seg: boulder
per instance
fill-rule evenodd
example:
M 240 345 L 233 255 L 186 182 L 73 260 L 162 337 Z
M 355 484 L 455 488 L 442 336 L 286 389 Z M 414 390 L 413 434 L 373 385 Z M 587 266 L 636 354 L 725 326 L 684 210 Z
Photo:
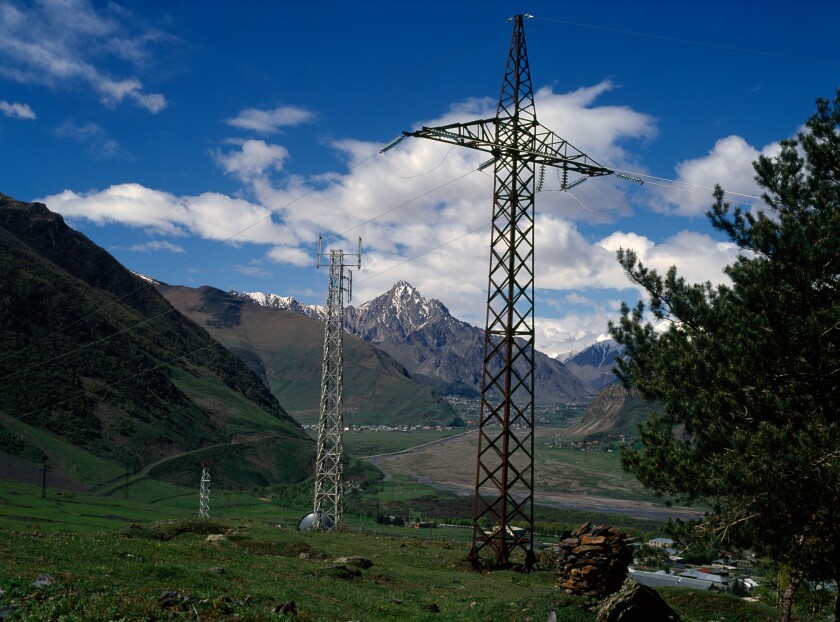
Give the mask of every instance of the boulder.
M 605 599 L 599 607 L 596 615 L 599 622 L 679 622 L 679 616 L 659 595 L 655 590 L 640 584 L 632 579 L 626 578 L 619 591 Z

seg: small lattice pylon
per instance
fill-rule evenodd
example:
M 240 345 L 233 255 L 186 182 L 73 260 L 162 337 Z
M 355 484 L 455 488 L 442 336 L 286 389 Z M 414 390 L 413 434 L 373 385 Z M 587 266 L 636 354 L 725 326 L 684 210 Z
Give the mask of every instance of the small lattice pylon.
M 209 518 L 210 502 L 210 479 L 209 464 L 202 464 L 202 471 L 200 483 L 199 508 L 199 517 L 203 519 Z

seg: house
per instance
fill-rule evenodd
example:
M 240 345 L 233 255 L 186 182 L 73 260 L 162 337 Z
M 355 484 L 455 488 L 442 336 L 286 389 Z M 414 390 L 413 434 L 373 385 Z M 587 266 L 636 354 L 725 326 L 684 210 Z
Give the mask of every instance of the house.
M 698 590 L 711 590 L 720 588 L 711 582 L 675 575 L 667 574 L 663 572 L 651 572 L 634 570 L 630 570 L 627 576 L 633 579 L 643 585 L 654 588 L 663 587 L 679 587 Z

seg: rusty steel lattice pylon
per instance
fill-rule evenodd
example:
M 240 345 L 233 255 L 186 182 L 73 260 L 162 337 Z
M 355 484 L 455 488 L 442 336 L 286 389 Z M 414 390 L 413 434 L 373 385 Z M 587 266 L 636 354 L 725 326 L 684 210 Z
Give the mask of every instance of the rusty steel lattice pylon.
M 521 566 L 529 570 L 534 561 L 533 540 L 534 466 L 534 203 L 538 169 L 548 166 L 560 169 L 562 190 L 566 190 L 581 180 L 569 182 L 568 173 L 581 174 L 583 179 L 613 173 L 537 122 L 524 34 L 523 15 L 516 15 L 502 89 L 495 118 L 424 128 L 403 135 L 430 139 L 489 152 L 493 157 L 478 168 L 494 165 L 494 190 L 482 390 L 473 519 L 473 541 L 470 556 L 475 564 L 486 565 L 484 558 L 490 553 L 489 566 L 499 568 Z
M 318 432 L 314 504 L 311 527 L 323 530 L 332 530 L 341 524 L 343 509 L 342 495 L 343 491 L 343 444 L 342 440 L 343 424 L 342 408 L 343 386 L 343 345 L 345 292 L 348 303 L 352 295 L 352 272 L 344 273 L 346 256 L 353 256 L 341 250 L 330 249 L 328 293 L 326 311 L 320 410 Z M 361 268 L 361 237 L 359 243 L 356 266 Z M 320 268 L 321 247 L 319 241 L 318 264 Z

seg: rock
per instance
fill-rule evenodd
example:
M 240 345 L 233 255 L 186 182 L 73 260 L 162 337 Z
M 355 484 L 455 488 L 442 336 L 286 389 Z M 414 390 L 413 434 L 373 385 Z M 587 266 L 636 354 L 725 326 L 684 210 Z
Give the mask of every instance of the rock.
M 659 595 L 655 590 L 640 584 L 632 579 L 626 578 L 619 591 L 605 599 L 599 607 L 596 615 L 599 622 L 679 622 L 680 618 L 677 614 Z
M 557 622 L 557 616 L 555 611 L 551 609 L 548 613 L 547 622 Z
M 222 567 L 212 567 L 208 569 L 208 572 L 214 574 L 224 574 L 226 570 Z
M 301 552 L 298 557 L 299 559 L 304 560 L 308 560 L 309 558 L 309 553 L 307 552 Z
M 216 543 L 228 540 L 224 534 L 209 534 L 206 539 L 207 542 Z
M 296 615 L 297 613 L 296 605 L 295 601 L 290 601 L 285 603 L 278 605 L 271 611 L 276 614 Z
M 438 613 L 441 611 L 440 608 L 436 602 L 434 602 L 422 608 L 432 613 Z
M 349 556 L 335 559 L 334 563 L 338 564 L 342 564 L 355 566 L 363 569 L 367 569 L 373 566 L 373 562 L 369 559 L 364 557 L 358 556 Z
M 386 599 L 386 602 L 398 605 L 402 605 L 403 601 L 399 599 L 391 597 Z
M 158 605 L 162 608 L 172 608 L 187 603 L 190 599 L 190 597 L 178 591 L 164 591 L 158 599 Z
M 37 579 L 33 582 L 32 586 L 38 588 L 43 587 L 47 587 L 51 585 L 55 582 L 54 576 L 48 573 L 43 573 L 38 575 Z
M 341 579 L 348 580 L 361 576 L 361 571 L 357 568 L 344 565 L 338 565 L 334 566 L 329 566 L 322 569 L 321 574 Z

